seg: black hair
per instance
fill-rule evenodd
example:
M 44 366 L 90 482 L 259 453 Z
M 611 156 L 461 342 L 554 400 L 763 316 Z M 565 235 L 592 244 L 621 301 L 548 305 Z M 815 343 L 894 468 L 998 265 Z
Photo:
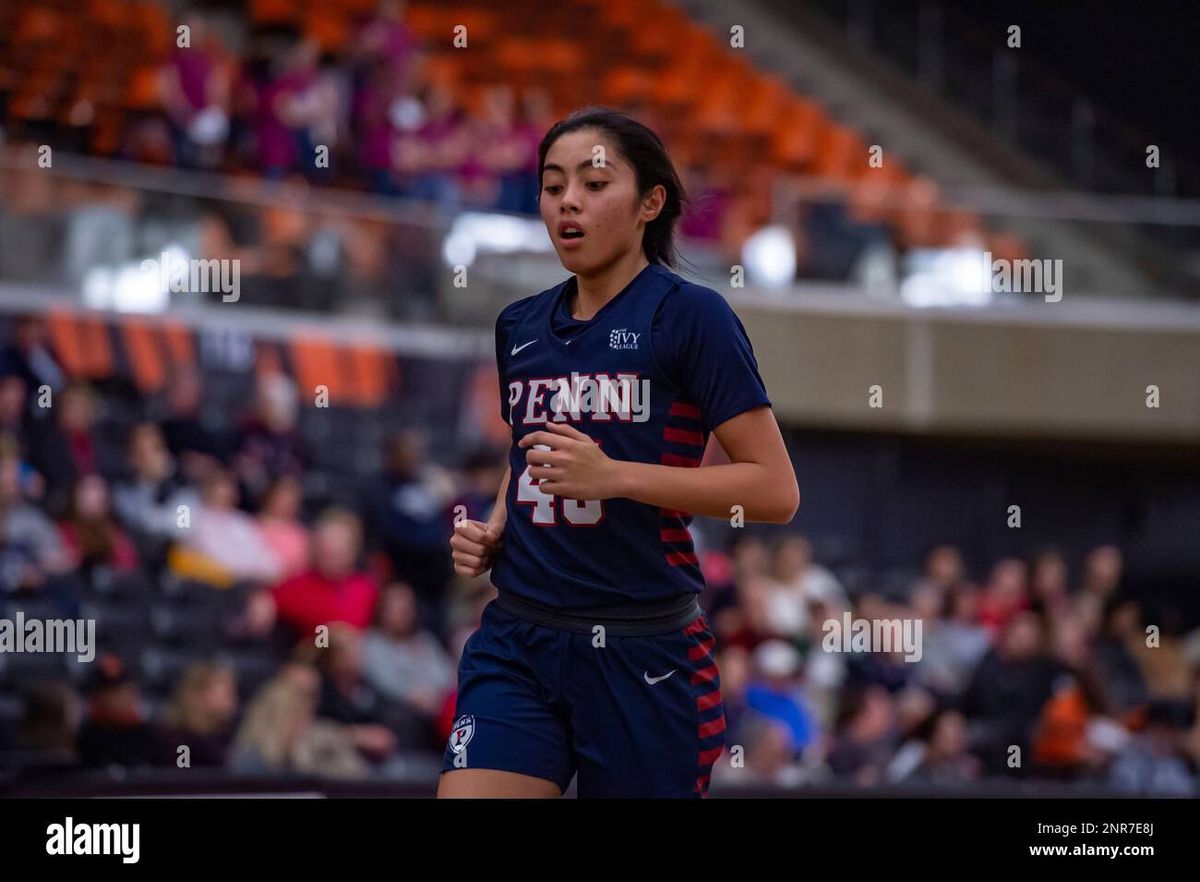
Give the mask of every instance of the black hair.
M 644 196 L 655 186 L 661 184 L 667 193 L 664 205 L 657 217 L 646 225 L 642 246 L 646 258 L 652 263 L 662 264 L 673 269 L 677 266 L 678 256 L 674 242 L 674 228 L 687 200 L 681 180 L 660 138 L 651 129 L 621 111 L 601 106 L 589 106 L 578 109 L 552 126 L 541 141 L 538 151 L 538 180 L 540 184 L 548 151 L 558 138 L 565 134 L 583 129 L 594 128 L 612 137 L 617 143 L 619 151 L 634 167 L 639 195 Z

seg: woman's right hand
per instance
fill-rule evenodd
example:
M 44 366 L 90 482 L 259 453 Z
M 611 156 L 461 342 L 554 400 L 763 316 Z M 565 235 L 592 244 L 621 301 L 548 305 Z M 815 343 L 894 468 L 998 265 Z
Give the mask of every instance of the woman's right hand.
M 464 519 L 456 524 L 450 543 L 456 573 L 463 576 L 476 577 L 490 569 L 496 555 L 502 547 L 503 525 Z

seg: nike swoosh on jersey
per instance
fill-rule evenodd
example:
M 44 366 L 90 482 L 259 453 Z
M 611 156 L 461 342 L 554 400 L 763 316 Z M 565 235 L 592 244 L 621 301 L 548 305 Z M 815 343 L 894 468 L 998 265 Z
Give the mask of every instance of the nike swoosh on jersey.
M 520 346 L 515 346 L 512 350 L 511 355 L 516 355 L 520 351 L 533 343 L 537 342 L 536 339 L 523 344 Z
M 648 672 L 644 672 L 644 679 L 648 684 L 653 685 L 668 678 L 678 670 L 673 668 L 671 671 L 663 675 L 651 678 Z

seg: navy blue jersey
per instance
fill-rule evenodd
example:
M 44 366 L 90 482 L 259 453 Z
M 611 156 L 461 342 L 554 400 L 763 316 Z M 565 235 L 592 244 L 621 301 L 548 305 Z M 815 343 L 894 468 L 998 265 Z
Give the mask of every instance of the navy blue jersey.
M 704 584 L 689 529 L 691 515 L 621 498 L 586 501 L 563 499 L 541 491 L 528 474 L 527 451 L 516 442 L 550 422 L 567 422 L 595 440 L 609 458 L 684 467 L 698 467 L 711 429 L 740 413 L 769 403 L 744 327 L 719 292 L 689 282 L 661 265 L 651 263 L 588 321 L 574 320 L 566 306 L 577 285 L 574 275 L 554 288 L 508 305 L 497 320 L 496 337 L 503 417 L 513 429 L 504 546 L 492 569 L 492 581 L 497 587 L 561 609 L 664 599 L 702 590 Z

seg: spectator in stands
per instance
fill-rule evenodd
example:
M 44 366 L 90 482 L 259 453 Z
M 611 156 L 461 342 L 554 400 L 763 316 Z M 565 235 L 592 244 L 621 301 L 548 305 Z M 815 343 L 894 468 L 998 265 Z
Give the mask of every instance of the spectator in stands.
M 72 567 L 90 577 L 99 567 L 116 572 L 129 572 L 139 567 L 139 558 L 133 543 L 116 522 L 110 510 L 108 485 L 104 478 L 96 474 L 87 474 L 78 479 L 73 489 L 66 516 L 57 526 L 72 561 Z
M 270 372 L 259 377 L 256 383 L 254 411 L 240 431 L 236 447 L 235 469 L 251 500 L 258 500 L 272 480 L 287 475 L 300 476 L 307 462 L 303 442 L 297 428 L 300 403 L 295 383 L 281 372 Z
M 892 699 L 886 690 L 876 685 L 864 685 L 845 690 L 837 719 L 833 743 L 827 758 L 827 764 L 836 776 L 849 778 L 859 786 L 873 786 L 883 781 L 886 765 L 896 746 L 897 733 Z
M 949 544 L 942 544 L 934 547 L 925 556 L 922 580 L 947 591 L 965 581 L 966 577 L 965 567 L 961 553 L 956 546 Z
M 1123 557 L 1120 550 L 1112 545 L 1100 545 L 1090 550 L 1085 558 L 1080 588 L 1081 593 L 1097 595 L 1105 599 L 1117 593 L 1121 584 L 1123 569 Z
M 321 690 L 317 713 L 319 717 L 346 725 L 356 746 L 368 760 L 376 763 L 384 761 L 398 749 L 428 748 L 431 743 L 430 722 L 409 705 L 391 701 L 364 678 L 363 663 L 363 635 L 359 630 L 344 623 L 334 623 L 329 627 L 328 648 L 317 650 L 317 666 L 321 676 Z
M 1042 777 L 1075 778 L 1084 777 L 1106 765 L 1110 758 L 1110 752 L 1125 743 L 1126 732 L 1108 717 L 1109 705 L 1104 683 L 1094 676 L 1086 630 L 1077 615 L 1063 615 L 1052 622 L 1053 656 L 1060 669 L 1052 684 L 1052 693 L 1041 711 L 1034 734 L 1032 759 Z
M 423 110 L 423 117 L 417 126 L 396 136 L 391 149 L 392 166 L 401 188 L 401 195 L 434 203 L 448 211 L 458 207 L 463 199 L 458 173 L 468 159 L 470 148 L 470 133 L 465 113 L 450 90 L 438 83 L 428 83 L 418 96 Z
M 454 493 L 453 483 L 447 472 L 427 460 L 425 435 L 420 431 L 411 430 L 387 439 L 384 455 L 384 473 L 365 490 L 370 528 L 376 542 L 390 557 L 397 576 L 411 584 L 423 603 L 440 606 L 444 588 L 450 576 L 450 561 L 443 549 L 452 523 L 446 508 Z
M 357 566 L 361 545 L 361 523 L 352 512 L 336 508 L 326 510 L 318 519 L 314 527 L 312 542 L 312 562 L 309 569 L 275 586 L 272 592 L 278 618 L 304 640 L 310 640 L 319 626 L 342 622 L 361 630 L 370 626 L 379 590 L 372 577 Z
M 336 171 L 336 161 L 341 152 L 342 142 L 348 133 L 351 82 L 349 75 L 340 64 L 337 56 L 329 52 L 319 53 L 316 44 L 310 44 L 315 55 L 314 72 L 302 90 L 293 98 L 291 112 L 299 134 L 302 166 L 310 180 L 318 182 L 332 179 Z M 316 164 L 319 149 L 324 149 L 326 163 L 323 167 Z
M 501 170 L 499 196 L 495 206 L 497 210 L 536 215 L 541 185 L 538 175 L 537 152 L 541 139 L 550 126 L 550 98 L 546 90 L 527 85 L 523 90 L 506 141 L 511 151 L 523 154 L 523 161 L 519 164 L 507 162 Z
M 778 720 L 788 726 L 791 735 L 790 746 L 794 755 L 798 755 L 814 741 L 817 735 L 812 714 L 807 705 L 799 677 L 801 670 L 801 658 L 795 648 L 784 641 L 772 639 L 760 644 L 754 652 L 754 675 L 745 691 L 747 708 L 768 717 Z
M 18 453 L 22 459 L 27 461 L 30 455 L 29 443 L 31 431 L 31 419 L 27 405 L 27 387 L 24 379 L 18 373 L 0 374 L 0 435 L 11 437 Z
M 316 718 L 316 711 L 320 690 L 320 678 L 311 666 L 289 663 L 254 696 L 239 728 L 230 752 L 230 769 L 243 774 L 293 773 L 345 779 L 361 779 L 367 777 L 370 767 L 358 751 L 348 728 L 334 722 Z
M 966 583 L 956 582 L 949 589 L 943 589 L 936 580 L 918 582 L 910 600 L 914 614 L 922 620 L 923 657 L 916 663 L 916 681 L 943 699 L 959 695 L 990 645 L 988 633 L 976 620 L 978 590 Z
M 1097 674 L 1104 684 L 1111 708 L 1121 718 L 1127 718 L 1132 711 L 1148 702 L 1149 694 L 1144 676 L 1137 658 L 1130 648 L 1144 645 L 1146 634 L 1142 627 L 1140 606 L 1135 601 L 1112 598 L 1105 608 L 1101 633 L 1097 640 L 1094 659 Z
M 155 765 L 157 749 L 152 728 L 148 720 L 140 689 L 130 676 L 122 659 L 117 655 L 105 654 L 96 658 L 86 716 L 80 730 L 78 748 L 82 763 L 89 767 L 104 767 L 114 765 L 130 767 Z
M 873 646 L 872 651 L 847 653 L 847 683 L 880 685 L 892 693 L 897 693 L 916 678 L 915 665 L 905 660 L 906 652 L 902 645 L 893 642 L 892 651 L 886 653 L 881 646 Z M 901 622 L 912 618 L 911 610 L 902 605 L 891 603 L 875 592 L 864 592 L 858 596 L 854 605 L 854 618 L 870 623 L 881 622 Z
M 315 56 L 309 43 L 298 41 L 286 49 L 275 54 L 270 63 L 252 82 L 253 108 L 246 116 L 253 128 L 257 164 L 268 178 L 281 178 L 297 168 L 301 159 L 299 134 L 302 123 L 297 117 L 295 103 L 297 99 L 310 85 L 315 72 Z
M 926 728 L 926 737 L 919 762 L 909 775 L 904 776 L 902 780 L 939 786 L 944 785 L 962 785 L 978 779 L 982 771 L 982 763 L 969 752 L 968 723 L 958 710 L 945 710 L 931 718 Z
M 234 669 L 227 665 L 210 662 L 194 662 L 186 668 L 175 687 L 169 703 L 155 726 L 155 736 L 163 764 L 184 767 L 225 767 L 233 736 L 233 724 L 238 708 L 237 688 Z M 182 745 L 187 747 L 187 766 L 180 766 Z
M 220 45 L 212 37 L 206 22 L 200 15 L 190 14 L 183 19 L 189 34 L 189 46 L 175 48 L 162 73 L 163 106 L 170 129 L 177 163 L 184 167 L 216 167 L 223 158 L 223 150 L 229 131 L 229 116 L 230 82 L 228 70 L 219 56 Z
M 1050 619 L 1055 620 L 1067 615 L 1073 604 L 1069 596 L 1067 564 L 1061 552 L 1053 548 L 1046 548 L 1033 555 L 1028 565 L 1031 602 L 1034 608 L 1043 611 Z
M 752 711 L 744 717 L 736 730 L 731 730 L 730 743 L 741 747 L 743 751 L 742 764 L 736 766 L 724 757 L 713 766 L 713 781 L 721 785 L 748 786 L 794 787 L 805 782 L 805 771 L 795 758 L 790 728 L 781 721 Z
M 1170 602 L 1160 602 L 1152 608 L 1149 620 L 1154 626 L 1155 630 L 1148 633 L 1144 628 L 1141 632 L 1140 639 L 1131 641 L 1128 645 L 1138 662 L 1151 698 L 1156 698 L 1180 701 L 1187 700 L 1192 696 L 1194 687 L 1194 674 L 1185 646 L 1183 636 L 1184 630 L 1182 617 L 1178 609 Z
M 810 603 L 819 602 L 830 608 L 845 607 L 847 603 L 844 590 L 830 571 L 812 560 L 811 545 L 807 539 L 796 534 L 780 540 L 773 557 L 771 577 L 768 583 L 766 598 L 767 624 L 771 634 L 795 640 L 805 633 L 808 625 Z
M 1050 696 L 1057 669 L 1044 651 L 1043 621 L 1035 614 L 1027 611 L 1016 613 L 1002 633 L 999 645 L 986 654 L 969 682 L 963 697 L 962 710 L 972 722 L 972 748 L 984 763 L 989 774 L 1002 774 L 1013 771 L 1008 765 L 1010 746 L 1020 747 L 1023 758 L 1029 755 L 1031 733 L 1042 707 Z M 1028 768 L 1028 763 L 1022 762 L 1020 769 Z
M 257 522 L 238 508 L 238 485 L 228 471 L 220 469 L 210 475 L 202 488 L 200 506 L 191 513 L 186 526 L 178 531 L 178 540 L 169 557 L 169 565 L 180 578 L 190 578 L 223 587 L 238 581 L 269 583 L 276 581 L 281 573 L 281 563 L 267 544 Z
M 168 449 L 177 462 L 181 478 L 198 485 L 220 461 L 224 461 L 228 453 L 228 442 L 221 433 L 206 423 L 202 409 L 204 390 L 202 377 L 194 366 L 179 367 L 172 375 L 165 393 L 166 418 L 161 421 L 161 431 Z
M 193 512 L 199 507 L 199 496 L 183 479 L 176 469 L 176 461 L 168 451 L 162 431 L 155 423 L 143 422 L 132 426 L 127 444 L 128 477 L 117 484 L 113 494 L 113 505 L 118 515 L 142 550 L 143 554 L 155 559 L 160 558 L 165 541 L 175 536 L 179 527 L 179 506 L 184 505 Z
M 40 509 L 26 501 L 22 492 L 21 463 L 11 451 L 0 453 L 0 515 L 3 519 L 3 535 L 4 547 L 14 554 L 19 553 L 25 556 L 34 569 L 27 574 L 30 581 L 40 584 L 44 575 L 65 572 L 71 570 L 71 559 L 54 524 Z
M 979 611 L 980 622 L 994 633 L 1003 631 L 1009 622 L 1021 612 L 1029 608 L 1026 567 L 1023 561 L 1015 558 L 1007 558 L 999 561 L 993 566 L 989 581 L 980 602 Z
M 356 61 L 363 66 L 378 65 L 391 76 L 404 81 L 417 59 L 419 47 L 417 37 L 405 20 L 405 3 L 401 0 L 382 0 L 377 6 L 375 13 L 363 26 L 356 39 L 351 50 Z
M 46 505 L 50 511 L 58 513 L 65 511 L 73 484 L 82 475 L 97 472 L 100 468 L 100 456 L 95 435 L 95 426 L 98 402 L 90 386 L 82 383 L 71 383 L 54 397 L 53 420 L 41 423 L 32 441 L 33 464 L 46 480 Z
M 410 706 L 431 720 L 441 710 L 446 694 L 456 686 L 456 666 L 434 634 L 419 627 L 416 599 L 410 586 L 397 582 L 386 587 L 380 596 L 377 608 L 376 625 L 366 633 L 362 650 L 363 676 L 368 683 L 389 699 Z
M 466 206 L 481 209 L 495 208 L 500 200 L 500 179 L 525 167 L 528 157 L 528 144 L 515 132 L 514 119 L 515 99 L 511 85 L 501 83 L 485 87 L 482 97 L 482 111 L 477 117 L 467 120 L 468 150 L 458 170 L 463 190 L 463 201 Z
M 684 186 L 689 195 L 689 203 L 680 221 L 680 234 L 688 239 L 714 246 L 720 244 L 725 215 L 732 197 L 732 191 L 721 182 L 715 172 L 702 163 L 695 162 L 688 165 L 684 172 Z
M 1194 709 L 1188 703 L 1156 700 L 1150 706 L 1145 729 L 1133 738 L 1115 759 L 1110 772 L 1109 783 L 1117 789 L 1131 795 L 1154 796 L 1195 796 L 1197 792 L 1197 779 L 1184 753 L 1184 732 L 1193 723 Z
M 300 519 L 303 493 L 300 481 L 294 476 L 286 475 L 276 479 L 269 484 L 262 497 L 258 514 L 258 523 L 265 542 L 281 563 L 281 575 L 285 578 L 293 576 L 304 570 L 308 565 L 310 553 L 310 533 Z
M 35 409 L 44 385 L 54 393 L 59 392 L 66 384 L 65 373 L 49 339 L 44 319 L 39 315 L 19 317 L 16 326 L 14 343 L 0 350 L 0 362 L 4 373 L 14 373 L 23 377 Z
M 736 586 L 736 604 L 730 605 L 715 614 L 712 621 L 718 637 L 725 646 L 739 645 L 752 649 L 770 633 L 767 612 L 767 596 L 769 585 L 770 554 L 766 544 L 760 537 L 751 534 L 740 537 L 732 549 L 734 579 Z
M 77 745 L 83 710 L 79 695 L 67 682 L 50 681 L 33 686 L 25 696 L 25 708 L 18 740 L 18 746 L 36 754 L 36 765 L 41 768 L 52 766 L 70 767 L 79 764 Z

